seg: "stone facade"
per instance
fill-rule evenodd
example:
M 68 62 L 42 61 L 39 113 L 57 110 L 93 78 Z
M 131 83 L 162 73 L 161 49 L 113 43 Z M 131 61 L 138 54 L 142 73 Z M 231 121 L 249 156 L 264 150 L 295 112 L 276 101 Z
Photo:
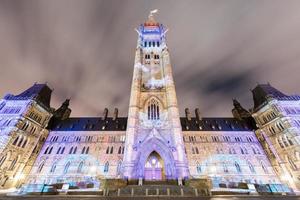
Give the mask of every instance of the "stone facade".
M 300 165 L 300 111 L 300 96 L 295 95 L 291 96 L 286 95 L 274 88 L 269 84 L 262 84 L 264 85 L 259 85 L 253 90 L 254 104 L 255 104 L 252 115 L 256 122 L 259 129 L 256 130 L 256 134 L 263 146 L 265 151 L 270 159 L 273 167 L 280 179 L 292 188 L 300 188 L 300 173 L 299 169 Z
M 22 183 L 29 173 L 43 144 L 47 137 L 49 131 L 46 128 L 51 117 L 52 116 L 50 107 L 49 107 L 51 91 L 45 84 L 34 84 L 33 86 L 19 95 L 6 95 L 0 102 L 0 120 L 1 128 L 0 135 L 1 133 L 0 148 L 0 185 L 5 188 L 17 186 Z

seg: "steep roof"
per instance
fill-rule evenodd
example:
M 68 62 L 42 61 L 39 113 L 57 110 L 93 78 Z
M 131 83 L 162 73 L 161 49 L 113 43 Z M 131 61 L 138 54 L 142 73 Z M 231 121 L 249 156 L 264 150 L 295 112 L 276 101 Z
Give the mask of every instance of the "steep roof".
M 252 90 L 254 105 L 254 110 L 256 110 L 258 109 L 266 103 L 268 98 L 273 98 L 279 100 L 300 100 L 300 96 L 298 95 L 287 95 L 283 93 L 277 89 L 272 86 L 268 83 L 269 84 L 259 84 Z
M 63 120 L 56 120 L 51 127 L 48 128 L 54 131 L 125 131 L 127 126 L 127 117 L 119 117 L 115 119 L 109 117 L 105 119 L 100 117 L 82 117 L 78 118 L 70 118 Z M 199 120 L 196 118 L 192 118 L 189 120 L 184 117 L 180 118 L 182 129 L 182 131 L 250 131 L 254 129 L 250 125 L 243 121 L 238 120 L 234 118 L 203 118 Z
M 9 94 L 5 95 L 4 98 L 4 99 L 9 100 L 26 100 L 31 99 L 35 100 L 43 106 L 48 109 L 50 108 L 50 103 L 52 90 L 49 88 L 47 84 L 39 84 L 35 83 L 35 84 L 23 92 L 17 95 Z

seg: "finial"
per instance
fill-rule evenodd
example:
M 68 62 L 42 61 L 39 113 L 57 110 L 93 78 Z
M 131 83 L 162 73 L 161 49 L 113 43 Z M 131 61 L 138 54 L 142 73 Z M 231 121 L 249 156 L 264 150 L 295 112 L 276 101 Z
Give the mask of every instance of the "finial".
M 153 9 L 155 10 L 151 10 L 148 17 L 149 19 L 152 18 L 153 18 L 153 14 L 154 14 L 158 12 L 158 9 Z

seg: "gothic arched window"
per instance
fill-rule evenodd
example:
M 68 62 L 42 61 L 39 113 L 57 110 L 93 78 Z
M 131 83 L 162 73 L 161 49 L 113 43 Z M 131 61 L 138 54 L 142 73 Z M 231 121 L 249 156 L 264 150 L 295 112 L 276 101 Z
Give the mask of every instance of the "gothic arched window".
M 44 166 L 45 162 L 44 160 L 39 166 L 37 172 L 38 173 L 40 173 L 42 170 Z
M 77 147 L 75 147 L 73 153 L 74 154 L 76 154 L 77 150 Z
M 68 162 L 65 166 L 64 170 L 64 174 L 68 173 L 69 168 L 70 166 L 70 162 Z
M 104 172 L 108 172 L 109 168 L 109 163 L 108 160 L 105 164 L 104 168 Z
M 14 140 L 13 145 L 16 145 L 18 140 L 19 140 L 19 136 Z
M 81 154 L 84 154 L 85 152 L 85 147 L 83 147 Z
M 48 152 L 49 147 L 47 147 L 44 153 L 45 154 L 49 153 Z
M 117 167 L 117 173 L 118 175 L 121 174 L 121 169 L 122 163 L 123 162 L 119 161 Z
M 196 166 L 197 172 L 198 173 L 200 174 L 202 171 L 201 166 L 198 162 L 197 164 L 197 168 Z
M 72 154 L 73 148 L 72 146 L 69 152 L 69 154 Z
M 223 171 L 226 173 L 230 172 L 228 170 L 227 164 L 224 162 L 223 163 Z
M 24 138 L 21 136 L 21 137 L 20 141 L 19 141 L 17 146 L 20 147 L 22 143 Z
M 260 161 L 261 166 L 265 173 L 268 173 L 267 167 L 265 165 L 263 161 Z
M 248 165 L 251 172 L 254 173 L 255 173 L 255 171 L 254 166 L 249 162 L 251 161 L 248 161 Z
M 51 154 L 53 149 L 53 147 L 51 147 L 48 154 Z
M 155 99 L 151 99 L 148 103 L 148 120 L 159 120 L 160 118 L 160 113 L 159 102 Z
M 288 156 L 288 161 L 290 165 L 293 170 L 297 170 L 297 167 L 293 160 L 289 157 Z
M 61 147 L 59 147 L 56 154 L 59 154 L 61 149 Z
M 28 141 L 28 139 L 26 139 L 23 144 L 22 147 L 23 149 L 25 147 Z
M 58 164 L 54 163 L 51 168 L 50 173 L 54 173 L 56 169 L 56 165 Z
M 17 162 L 18 158 L 17 156 L 12 162 L 9 168 L 9 170 L 13 170 Z
M 78 173 L 82 173 L 83 163 L 84 165 L 83 161 L 81 161 L 78 167 L 77 172 Z
M 5 161 L 7 157 L 7 155 L 3 155 L 5 156 L 1 157 L 0 162 L 0 168 L 2 166 Z
M 64 153 L 65 147 L 63 147 L 61 153 L 62 155 Z
M 236 162 L 235 161 L 235 165 L 237 172 L 241 173 L 241 169 L 240 165 Z

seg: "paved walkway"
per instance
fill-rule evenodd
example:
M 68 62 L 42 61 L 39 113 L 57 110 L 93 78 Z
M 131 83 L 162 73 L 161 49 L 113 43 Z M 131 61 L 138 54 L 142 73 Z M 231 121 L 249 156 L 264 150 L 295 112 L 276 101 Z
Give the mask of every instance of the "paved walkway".
M 157 197 L 153 196 L 154 197 L 142 197 L 145 200 L 203 200 L 223 200 L 221 199 L 227 200 L 232 199 L 237 200 L 241 199 L 246 200 L 258 200 L 262 199 L 269 200 L 300 200 L 300 196 L 275 196 L 269 195 L 271 196 L 224 196 L 202 197 L 160 197 L 162 196 Z M 39 199 L 56 200 L 71 200 L 69 199 L 79 200 L 83 199 L 86 200 L 93 200 L 97 199 L 102 200 L 128 200 L 126 199 L 135 200 L 140 200 L 142 198 L 141 197 L 113 197 L 93 196 L 87 196 L 89 195 L 83 196 L 57 195 L 29 196 L 7 196 L 3 194 L 0 195 L 0 200 L 35 200 Z

